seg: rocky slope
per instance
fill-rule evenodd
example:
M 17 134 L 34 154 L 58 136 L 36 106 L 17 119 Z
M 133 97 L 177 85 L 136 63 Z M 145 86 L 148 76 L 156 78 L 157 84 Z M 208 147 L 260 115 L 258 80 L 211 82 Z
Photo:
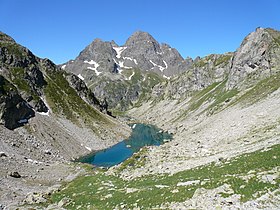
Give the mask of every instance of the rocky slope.
M 118 167 L 110 172 L 114 174 L 118 174 L 125 179 L 133 180 L 151 173 L 156 177 L 160 174 L 171 176 L 214 164 L 223 166 L 223 159 L 228 163 L 236 157 L 251 153 L 258 154 L 280 144 L 279 110 L 280 94 L 279 90 L 280 66 L 279 62 L 280 50 L 280 32 L 272 29 L 259 28 L 246 37 L 236 52 L 223 55 L 210 55 L 194 61 L 193 66 L 181 75 L 156 86 L 153 90 L 154 99 L 136 108 L 131 109 L 128 113 L 136 119 L 149 123 L 155 124 L 175 135 L 173 140 L 159 147 L 152 147 L 144 154 L 138 167 L 127 167 L 119 173 Z M 260 177 L 270 175 L 274 177 L 270 182 L 272 188 L 266 192 L 254 189 L 255 195 L 246 203 L 242 203 L 242 190 L 233 190 L 230 197 L 230 204 L 225 204 L 229 201 L 223 198 L 219 198 L 219 188 L 197 189 L 192 199 L 187 199 L 183 202 L 167 203 L 163 208 L 181 209 L 188 208 L 214 209 L 218 207 L 228 209 L 261 209 L 265 208 L 276 209 L 280 206 L 278 194 L 271 194 L 279 184 L 279 165 L 275 164 L 270 171 L 264 168 L 257 168 L 257 172 L 247 172 L 243 175 L 236 173 L 234 177 L 241 177 L 251 173 L 250 181 L 257 180 L 259 186 L 263 182 Z M 235 184 L 226 181 L 223 183 L 230 184 L 230 190 L 234 189 Z M 274 158 L 279 160 L 279 150 Z M 253 184 L 247 188 L 254 188 Z M 264 194 L 264 200 L 260 197 Z M 263 160 L 258 159 L 256 163 Z M 213 180 L 210 176 L 208 180 Z M 203 205 L 207 203 L 207 208 Z
M 16 43 L 13 39 L 4 33 L 0 33 L 0 113 L 1 125 L 0 145 L 1 159 L 0 163 L 1 171 L 1 188 L 0 203 L 4 205 L 10 204 L 24 198 L 27 191 L 31 192 L 35 189 L 40 189 L 40 187 L 33 187 L 35 183 L 42 185 L 41 189 L 45 189 L 56 183 L 61 183 L 62 179 L 75 172 L 75 167 L 67 166 L 67 162 L 84 154 L 110 146 L 128 136 L 130 132 L 129 127 L 111 116 L 107 109 L 108 103 L 98 101 L 92 91 L 88 89 L 84 82 L 76 76 L 60 69 L 49 60 L 36 57 L 32 52 Z M 41 169 L 57 167 L 56 165 L 61 165 L 62 171 L 44 172 L 40 173 Z M 15 178 L 20 178 L 13 184 Z M 48 183 L 48 179 L 53 180 Z
M 87 86 L 95 93 L 98 98 L 102 99 L 106 98 L 109 102 L 110 108 L 121 110 L 126 110 L 129 106 L 142 101 L 155 85 L 169 78 L 186 70 L 192 63 L 191 59 L 184 60 L 176 49 L 172 48 L 166 44 L 159 44 L 149 33 L 137 31 L 126 42 L 123 46 L 118 46 L 114 41 L 110 42 L 104 42 L 100 39 L 96 39 L 81 52 L 75 60 L 71 60 L 61 67 L 67 71 L 74 73 L 86 82 Z

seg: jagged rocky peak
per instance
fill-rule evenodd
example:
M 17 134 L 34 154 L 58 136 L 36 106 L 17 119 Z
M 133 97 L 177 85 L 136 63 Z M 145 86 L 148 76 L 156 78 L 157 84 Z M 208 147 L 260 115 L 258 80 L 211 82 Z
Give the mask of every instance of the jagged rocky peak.
M 112 43 L 110 42 L 105 42 L 98 38 L 97 38 L 80 53 L 79 58 L 80 59 L 91 59 L 100 60 L 104 59 L 104 56 L 111 57 L 115 55 L 115 51 L 113 49 Z
M 160 52 L 160 46 L 158 42 L 148 33 L 147 32 L 137 31 L 129 37 L 124 46 L 128 47 L 129 48 L 136 48 L 138 49 L 142 47 L 142 48 L 147 49 L 147 54 L 151 49 L 151 52 Z
M 119 46 L 113 41 L 109 42 L 105 42 L 100 39 L 96 39 L 82 51 L 76 59 L 68 62 L 64 65 L 62 67 L 68 71 L 75 73 L 77 75 L 82 75 L 87 80 L 86 78 L 107 75 L 108 77 L 108 73 L 121 74 L 122 71 L 136 68 L 144 72 L 148 71 L 152 71 L 162 76 L 172 76 L 185 70 L 186 68 L 184 60 L 177 50 L 166 44 L 161 45 L 147 32 L 138 31 L 131 35 L 127 40 L 123 46 Z
M 228 85 L 227 83 L 228 88 L 231 88 L 243 86 L 243 81 L 248 78 L 253 82 L 262 78 L 264 78 L 274 73 L 275 70 L 279 69 L 280 63 L 280 56 L 279 52 L 280 48 L 280 32 L 272 29 L 257 28 L 254 32 L 250 33 L 243 41 L 240 46 L 235 53 L 233 58 L 232 67 L 229 78 Z
M 69 61 L 61 67 L 66 70 L 76 74 L 77 75 L 87 74 L 91 77 L 92 75 L 97 76 L 102 73 L 108 72 L 115 73 L 117 72 L 117 67 L 115 63 L 113 58 L 116 57 L 116 52 L 113 48 L 114 43 L 112 42 L 105 42 L 98 38 L 97 38 L 80 53 L 78 57 L 74 60 Z

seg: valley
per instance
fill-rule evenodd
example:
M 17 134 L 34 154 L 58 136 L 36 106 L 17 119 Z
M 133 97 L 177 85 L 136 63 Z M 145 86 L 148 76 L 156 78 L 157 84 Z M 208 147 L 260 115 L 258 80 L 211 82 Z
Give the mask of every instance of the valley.
M 177 50 L 166 44 L 159 44 L 152 36 L 145 32 L 135 32 L 122 47 L 113 42 L 104 42 L 97 38 L 74 59 L 57 66 L 49 60 L 36 57 L 27 49 L 19 45 L 10 36 L 0 33 L 0 96 L 1 136 L 0 209 L 178 209 L 278 209 L 280 205 L 280 147 L 280 88 L 280 32 L 269 28 L 258 28 L 245 38 L 237 50 L 221 55 L 212 54 L 202 58 L 190 59 L 183 59 Z M 113 146 L 131 135 L 131 128 L 127 125 L 134 122 L 154 125 L 171 135 L 173 139 L 159 146 L 145 146 L 123 162 L 109 168 L 96 168 L 89 164 L 73 162 L 78 157 Z

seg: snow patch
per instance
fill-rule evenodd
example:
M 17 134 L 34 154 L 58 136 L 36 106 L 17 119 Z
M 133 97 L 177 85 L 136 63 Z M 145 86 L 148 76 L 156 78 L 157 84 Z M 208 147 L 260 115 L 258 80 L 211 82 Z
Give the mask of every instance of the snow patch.
M 130 77 L 127 79 L 129 80 L 133 79 L 132 78 L 135 74 L 134 70 L 131 76 L 130 74 Z
M 43 162 L 35 160 L 28 158 L 27 161 L 35 164 L 42 164 Z
M 60 68 L 63 70 L 65 70 L 66 66 L 67 65 L 64 65 Z
M 85 60 L 84 63 L 87 63 L 91 65 L 94 65 L 94 67 L 87 67 L 87 69 L 94 70 L 97 76 L 103 72 L 99 72 L 97 69 L 100 65 L 96 62 L 92 60 L 90 61 Z
M 165 75 L 163 75 L 163 77 L 169 80 L 171 77 L 169 77 Z
M 119 58 L 121 58 L 121 53 L 128 47 L 113 47 L 113 48 L 116 52 L 117 53 L 116 57 Z
M 41 115 L 48 116 L 50 115 L 50 110 L 51 110 L 46 101 L 43 97 L 40 97 L 40 98 L 44 103 L 48 109 L 48 111 L 46 112 L 36 112 Z
M 89 147 L 85 146 L 86 149 L 90 151 L 91 151 L 93 150 Z
M 36 112 L 39 114 L 45 116 L 49 116 L 50 112 L 49 110 L 46 112 Z
M 84 77 L 80 74 L 78 74 L 78 77 L 82 80 L 84 80 Z
M 162 71 L 166 69 L 168 67 L 163 67 L 155 63 L 151 60 L 148 60 L 155 66 L 153 67 L 158 67 L 160 71 Z M 166 62 L 164 60 L 165 66 L 167 66 Z
M 163 60 L 163 61 L 165 65 L 166 70 L 168 67 L 168 66 L 165 60 Z
M 92 60 L 90 61 L 85 60 L 84 63 L 89 63 L 87 64 L 98 66 L 96 68 L 100 65 L 96 62 Z
M 91 67 L 87 67 L 87 69 L 94 70 L 96 75 L 98 76 L 103 72 L 99 72 L 96 68 Z
M 114 62 L 118 65 L 117 71 L 118 69 L 119 74 L 120 73 L 122 72 L 121 68 L 128 69 L 132 69 L 132 67 L 124 66 L 124 61 L 120 61 L 118 62 L 114 59 L 113 58 Z
M 123 59 L 131 60 L 132 61 L 137 65 L 138 65 L 138 64 L 137 60 L 130 57 L 123 57 Z
M 119 67 L 124 68 L 124 61 L 121 61 L 118 63 Z
M 17 122 L 19 123 L 27 123 L 29 121 L 26 119 L 22 119 Z

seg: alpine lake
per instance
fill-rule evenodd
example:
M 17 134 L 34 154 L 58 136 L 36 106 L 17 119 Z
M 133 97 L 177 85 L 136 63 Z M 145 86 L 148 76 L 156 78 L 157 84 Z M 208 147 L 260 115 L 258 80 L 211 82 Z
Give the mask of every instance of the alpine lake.
M 108 168 L 121 163 L 130 157 L 135 153 L 139 151 L 142 147 L 154 145 L 158 146 L 172 139 L 172 135 L 152 125 L 142 124 L 131 124 L 132 132 L 129 138 L 122 141 L 109 148 L 92 153 L 86 156 L 82 157 L 77 160 L 79 162 L 92 164 L 96 167 L 104 167 Z

